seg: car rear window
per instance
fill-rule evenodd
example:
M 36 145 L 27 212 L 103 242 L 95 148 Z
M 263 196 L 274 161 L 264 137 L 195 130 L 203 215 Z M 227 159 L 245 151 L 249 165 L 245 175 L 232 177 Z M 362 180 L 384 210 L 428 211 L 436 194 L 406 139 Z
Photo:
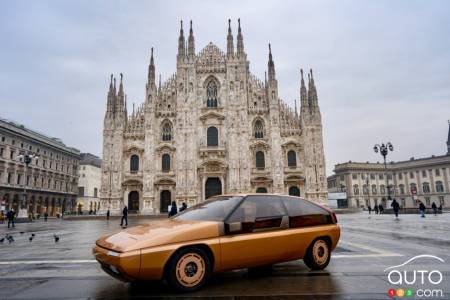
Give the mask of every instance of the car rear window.
M 301 198 L 295 197 L 281 197 L 283 202 L 287 208 L 289 219 L 289 227 L 291 228 L 313 226 L 333 223 L 332 218 L 329 212 L 323 208 L 315 204 Z

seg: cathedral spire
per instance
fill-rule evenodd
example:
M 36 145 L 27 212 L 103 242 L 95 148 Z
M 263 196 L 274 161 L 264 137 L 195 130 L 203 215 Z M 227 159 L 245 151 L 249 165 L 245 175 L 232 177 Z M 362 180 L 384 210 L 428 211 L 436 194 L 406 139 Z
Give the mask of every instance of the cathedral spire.
M 307 90 L 305 84 L 303 73 L 303 69 L 300 70 L 301 74 L 301 80 L 300 93 L 300 97 L 301 109 L 302 111 L 306 109 L 308 107 L 308 103 Z
M 111 73 L 110 78 L 109 93 L 113 93 L 113 73 L 112 75 Z
M 188 40 L 188 56 L 190 57 L 194 57 L 195 53 L 195 47 L 193 31 L 192 24 L 192 19 L 190 22 L 190 32 Z
M 297 99 L 294 99 L 295 114 L 296 117 L 298 117 L 297 103 Z
M 159 74 L 159 79 L 158 92 L 160 95 L 161 91 L 161 74 Z
M 238 27 L 237 44 L 237 53 L 238 57 L 242 57 L 244 54 L 244 48 L 243 37 L 240 24 L 240 19 L 238 19 Z
M 180 24 L 180 33 L 178 41 L 178 59 L 184 59 L 184 58 L 186 54 L 185 45 L 185 41 L 183 27 L 183 22 L 181 19 Z
M 271 48 L 271 44 L 269 42 L 269 53 L 268 70 L 268 74 L 269 84 L 274 81 L 275 81 L 275 68 L 272 56 Z
M 227 55 L 228 57 L 232 57 L 234 53 L 234 48 L 233 37 L 231 27 L 231 21 L 232 20 L 228 19 L 228 27 L 227 44 Z
M 125 120 L 126 122 L 128 117 L 127 108 L 127 96 L 125 95 L 124 111 Z
M 155 85 L 155 69 L 153 53 L 153 46 L 151 49 L 151 55 L 149 68 L 148 75 L 148 84 L 150 87 L 154 87 Z
M 313 73 L 312 69 L 310 69 L 311 81 L 311 88 L 312 103 L 311 103 L 314 108 L 314 109 L 318 107 L 318 104 L 317 93 L 314 81 Z
M 111 74 L 109 89 L 107 96 L 107 116 L 109 115 L 109 111 L 110 113 L 113 109 L 113 107 L 115 104 L 114 98 L 115 96 L 113 88 L 113 74 Z
M 123 75 L 124 74 L 120 73 L 120 82 L 118 94 L 119 96 L 123 96 L 124 95 L 123 82 Z
M 308 71 L 308 84 L 307 101 L 307 105 L 310 112 L 312 108 L 313 99 L 312 90 L 311 75 Z

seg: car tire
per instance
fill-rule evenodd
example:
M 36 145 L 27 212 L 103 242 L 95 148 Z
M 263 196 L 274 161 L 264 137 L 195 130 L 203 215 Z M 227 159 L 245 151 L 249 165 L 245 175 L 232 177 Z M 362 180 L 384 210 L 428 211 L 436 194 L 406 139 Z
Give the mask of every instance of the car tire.
M 303 260 L 306 266 L 313 270 L 321 270 L 327 267 L 330 261 L 331 255 L 331 248 L 328 241 L 322 238 L 317 238 L 319 239 L 314 240 L 308 248 Z
M 166 276 L 165 276 L 169 286 L 181 292 L 193 292 L 200 289 L 207 281 L 211 273 L 212 268 L 211 261 L 208 255 L 203 249 L 196 247 L 190 247 L 188 248 L 184 248 L 176 252 L 170 260 L 166 270 Z

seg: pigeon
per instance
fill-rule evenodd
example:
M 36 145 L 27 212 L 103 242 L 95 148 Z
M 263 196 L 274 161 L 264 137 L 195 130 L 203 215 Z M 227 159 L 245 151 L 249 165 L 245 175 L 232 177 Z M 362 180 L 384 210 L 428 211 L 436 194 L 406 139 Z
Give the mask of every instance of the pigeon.
M 14 238 L 12 236 L 8 236 L 7 238 L 9 242 L 10 243 L 14 242 Z
M 55 234 L 53 235 L 55 242 L 56 243 L 59 241 L 60 237 Z
M 33 238 L 33 236 L 30 236 L 29 238 L 29 242 L 32 242 Z
M 6 238 L 1 238 L 0 241 L 0 243 L 3 243 L 5 239 Z
M 35 237 L 35 234 L 33 233 L 30 235 L 33 237 Z
M 21 230 L 20 234 L 24 234 L 23 230 L 22 232 Z

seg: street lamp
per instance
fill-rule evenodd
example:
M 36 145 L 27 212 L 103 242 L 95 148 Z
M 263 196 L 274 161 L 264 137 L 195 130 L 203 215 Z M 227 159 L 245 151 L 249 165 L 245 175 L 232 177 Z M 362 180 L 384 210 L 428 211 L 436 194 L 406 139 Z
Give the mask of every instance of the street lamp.
M 27 176 L 27 172 L 29 164 L 31 163 L 33 159 L 38 159 L 40 158 L 36 155 L 31 153 L 27 154 L 21 154 L 16 157 L 16 159 L 17 159 L 24 162 L 26 166 L 25 171 L 25 176 Z M 19 214 L 21 210 L 23 213 L 22 209 L 26 209 L 27 207 L 27 200 L 26 189 L 27 183 L 26 181 L 24 185 L 24 189 L 23 200 L 22 198 Z M 26 217 L 28 216 L 23 216 Z
M 386 185 L 388 193 L 388 200 L 391 200 L 390 191 L 388 180 L 387 171 L 386 156 L 387 156 L 389 152 L 393 152 L 394 150 L 393 145 L 390 142 L 386 143 L 386 145 L 383 143 L 374 145 L 373 149 L 375 153 L 381 152 L 379 153 L 383 156 L 384 162 L 385 173 L 386 181 Z

